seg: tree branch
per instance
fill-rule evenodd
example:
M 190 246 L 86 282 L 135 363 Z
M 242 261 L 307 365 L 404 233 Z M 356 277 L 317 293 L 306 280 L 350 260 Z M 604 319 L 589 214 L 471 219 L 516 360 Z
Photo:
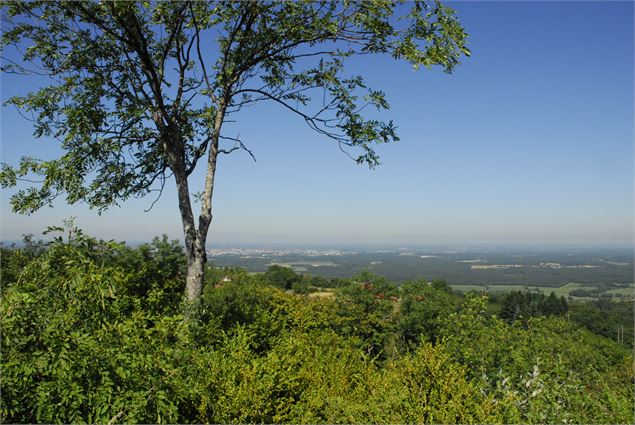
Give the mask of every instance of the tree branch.
M 219 148 L 218 153 L 229 154 L 239 149 L 241 149 L 245 151 L 250 155 L 254 162 L 257 162 L 255 157 L 251 150 L 249 150 L 239 138 L 239 134 L 236 138 L 232 137 L 224 136 L 220 135 L 219 138 L 226 140 L 232 140 L 236 142 L 236 145 L 230 149 L 226 150 L 224 149 L 220 149 Z

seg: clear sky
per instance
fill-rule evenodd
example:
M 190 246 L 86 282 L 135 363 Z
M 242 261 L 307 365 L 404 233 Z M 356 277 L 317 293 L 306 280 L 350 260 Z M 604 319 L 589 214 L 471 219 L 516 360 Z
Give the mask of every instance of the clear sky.
M 382 115 L 397 122 L 401 142 L 377 147 L 383 164 L 374 171 L 358 166 L 338 150 L 337 146 L 310 131 L 301 120 L 270 103 L 242 112 L 234 129 L 258 158 L 255 164 L 244 151 L 220 158 L 209 245 L 228 243 L 356 244 L 361 243 L 432 244 L 454 243 L 487 244 L 631 244 L 633 240 L 633 135 L 633 2 L 460 2 L 452 3 L 467 31 L 472 55 L 449 76 L 437 70 L 413 72 L 409 66 L 386 57 L 356 59 L 349 64 L 350 74 L 363 74 L 371 87 L 384 89 L 393 108 Z M 63 201 L 27 217 L 10 213 L 9 190 L 2 192 L 2 240 L 15 240 L 25 233 L 38 233 L 72 215 L 87 233 L 103 238 L 133 241 L 148 240 L 163 233 L 180 240 L 182 232 L 173 184 L 149 213 L 144 213 L 154 198 L 130 201 L 99 216 L 84 205 L 67 206 Z M 49 159 L 57 153 L 54 142 L 33 139 L 31 126 L 12 109 L 2 108 L 2 161 L 15 164 L 22 154 Z M 2 100 L 28 89 L 34 83 L 27 78 L 2 75 Z M 194 191 L 198 190 L 203 177 L 194 175 Z

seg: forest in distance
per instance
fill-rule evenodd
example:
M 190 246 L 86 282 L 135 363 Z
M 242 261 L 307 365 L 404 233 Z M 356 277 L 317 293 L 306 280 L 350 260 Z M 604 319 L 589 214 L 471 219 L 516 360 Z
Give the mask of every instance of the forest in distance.
M 560 295 L 576 297 L 632 297 L 635 293 L 632 249 L 623 248 L 545 249 L 505 249 L 449 248 L 444 249 L 388 248 L 377 249 L 361 248 L 331 249 L 237 248 L 214 248 L 208 252 L 208 260 L 220 267 L 240 267 L 252 272 L 263 272 L 275 264 L 289 267 L 298 272 L 330 278 L 347 277 L 366 270 L 383 276 L 396 283 L 417 279 L 423 276 L 430 278 L 443 278 L 456 289 L 467 290 L 505 291 L 524 288 L 540 289 L 548 295 L 553 289 Z

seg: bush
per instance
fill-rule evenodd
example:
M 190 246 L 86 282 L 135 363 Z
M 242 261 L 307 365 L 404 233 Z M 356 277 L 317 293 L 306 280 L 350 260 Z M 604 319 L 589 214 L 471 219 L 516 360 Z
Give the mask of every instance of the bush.
M 187 340 L 187 330 L 182 317 L 162 313 L 179 309 L 177 305 L 164 305 L 162 311 L 149 311 L 143 308 L 154 304 L 135 295 L 134 275 L 103 260 L 120 253 L 118 247 L 86 239 L 70 244 L 55 243 L 43 254 L 27 265 L 19 281 L 4 291 L 0 313 L 2 318 L 2 422 L 72 423 L 81 421 L 108 422 L 113 418 L 121 422 L 174 422 L 178 420 L 179 389 L 171 378 L 179 372 L 177 346 Z
M 284 289 L 291 289 L 293 284 L 298 282 L 301 280 L 301 276 L 297 274 L 290 268 L 277 265 L 272 265 L 264 274 L 264 279 L 270 284 L 278 287 Z
M 0 396 L 0 421 L 15 423 L 139 422 L 144 423 L 533 423 L 559 422 L 594 423 L 633 423 L 633 356 L 624 346 L 597 335 L 564 318 L 550 316 L 509 324 L 487 313 L 487 298 L 469 295 L 464 300 L 443 286 L 420 282 L 406 285 L 400 290 L 374 275 L 362 275 L 364 281 L 339 289 L 336 297 L 321 299 L 287 293 L 241 271 L 215 270 L 232 281 L 207 286 L 197 311 L 186 309 L 181 296 L 183 258 L 178 245 L 163 238 L 133 250 L 118 243 L 97 241 L 77 233 L 67 244 L 59 240 L 28 260 L 15 282 L 3 289 L 0 310 L 2 392 Z M 408 335 L 407 351 L 399 345 L 399 335 Z

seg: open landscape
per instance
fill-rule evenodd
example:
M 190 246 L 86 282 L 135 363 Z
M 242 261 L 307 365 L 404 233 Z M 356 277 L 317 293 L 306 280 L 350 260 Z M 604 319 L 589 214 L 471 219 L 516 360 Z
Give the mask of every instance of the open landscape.
M 477 249 L 473 247 L 456 247 L 436 249 L 390 248 L 349 248 L 344 249 L 220 248 L 209 250 L 209 261 L 220 267 L 239 267 L 251 272 L 265 272 L 272 264 L 288 267 L 299 273 L 320 276 L 327 278 L 346 278 L 364 271 L 370 271 L 397 283 L 425 278 L 429 279 L 443 278 L 455 289 L 463 291 L 471 290 L 497 292 L 522 289 L 537 290 L 547 294 L 551 292 L 576 299 L 608 297 L 635 297 L 633 253 L 630 248 L 591 248 L 571 250 L 553 248 L 545 249 Z
M 0 424 L 635 424 L 635 162 L 634 1 L 627 1 L 249 0 L 3 0 L 0 4 L 0 121 Z

